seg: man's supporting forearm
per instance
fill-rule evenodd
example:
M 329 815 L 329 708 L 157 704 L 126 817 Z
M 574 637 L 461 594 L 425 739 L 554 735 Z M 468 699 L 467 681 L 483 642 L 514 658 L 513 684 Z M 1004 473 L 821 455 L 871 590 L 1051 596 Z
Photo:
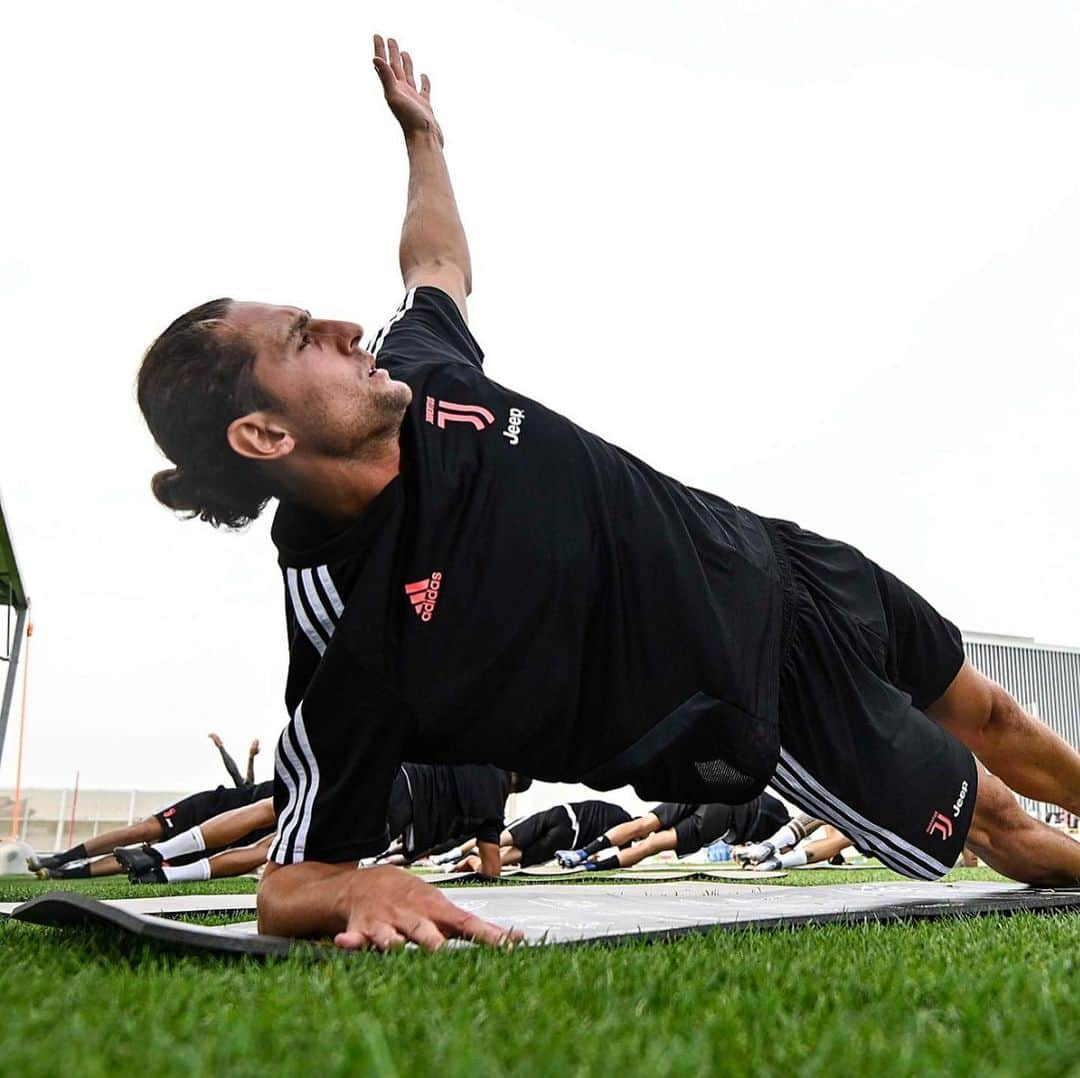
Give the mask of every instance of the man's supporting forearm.
M 471 292 L 471 264 L 467 241 L 458 210 L 445 158 L 436 133 L 426 130 L 409 132 L 406 137 L 409 166 L 408 197 L 399 250 L 399 259 L 402 276 L 407 285 L 417 269 L 450 266 L 460 271 L 465 297 Z

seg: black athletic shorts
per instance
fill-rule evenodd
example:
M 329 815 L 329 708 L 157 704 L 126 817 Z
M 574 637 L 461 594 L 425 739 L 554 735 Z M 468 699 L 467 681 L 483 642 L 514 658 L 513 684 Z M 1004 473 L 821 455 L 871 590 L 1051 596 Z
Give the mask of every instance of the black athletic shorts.
M 692 812 L 674 822 L 677 856 L 684 857 L 721 839 L 732 844 L 755 842 L 768 838 L 790 818 L 781 801 L 766 792 L 747 804 L 734 806 L 717 803 L 693 806 L 661 805 L 652 811 L 660 817 L 656 809 L 663 809 L 666 817 L 672 808 L 693 808 Z
M 202 791 L 185 798 L 152 815 L 161 823 L 165 838 L 178 834 L 202 823 L 224 812 L 248 805 L 272 795 L 272 781 L 249 787 L 231 788 L 220 786 L 213 790 Z
M 558 849 L 577 849 L 579 838 L 579 824 L 571 805 L 560 804 L 510 823 L 507 829 L 513 840 L 514 845 L 522 851 L 521 866 L 528 867 L 551 860 Z
M 847 544 L 823 538 L 784 520 L 765 522 L 781 565 L 788 567 L 792 584 L 787 597 L 793 615 L 780 678 L 781 754 L 772 786 L 806 811 L 836 826 L 862 851 L 907 876 L 934 880 L 953 868 L 965 841 L 977 793 L 977 767 L 972 753 L 921 710 L 942 695 L 965 662 L 959 631 L 913 590 Z
M 680 820 L 674 826 L 676 841 L 675 851 L 678 857 L 684 857 L 716 841 L 725 835 L 730 828 L 733 814 L 732 807 L 724 804 L 702 804 L 694 807 L 694 812 Z
M 650 813 L 658 818 L 661 830 L 666 830 L 674 827 L 681 821 L 691 817 L 700 806 L 695 804 L 669 803 L 661 803 L 650 809 Z

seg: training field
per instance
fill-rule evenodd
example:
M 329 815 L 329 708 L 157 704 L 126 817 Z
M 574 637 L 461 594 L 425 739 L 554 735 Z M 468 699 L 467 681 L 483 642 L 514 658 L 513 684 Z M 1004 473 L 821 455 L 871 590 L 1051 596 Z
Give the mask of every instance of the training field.
M 725 1074 L 1080 1075 L 1080 915 L 1023 915 L 908 925 L 832 926 L 774 933 L 716 932 L 667 943 L 489 952 L 365 954 L 266 961 L 181 955 L 99 932 L 45 929 L 9 921 L 1 922 L 0 1074 L 112 1075 L 131 1071 L 168 1075 L 285 1073 L 326 1074 Z M 789 882 L 869 882 L 892 873 L 792 873 Z M 0 880 L 0 902 L 26 899 L 59 884 Z M 98 898 L 129 896 L 134 892 L 124 880 L 79 885 Z M 248 879 L 198 885 L 199 893 L 236 893 L 256 886 Z M 988 870 L 958 870 L 950 879 L 996 879 Z M 178 887 L 138 890 L 139 894 L 181 893 Z

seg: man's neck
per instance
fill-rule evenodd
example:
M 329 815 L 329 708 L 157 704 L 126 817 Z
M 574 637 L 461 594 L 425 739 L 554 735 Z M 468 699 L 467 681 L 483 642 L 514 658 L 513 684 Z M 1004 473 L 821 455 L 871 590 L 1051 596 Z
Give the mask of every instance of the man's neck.
M 400 450 L 398 440 L 394 437 L 360 458 L 322 458 L 305 464 L 284 484 L 283 497 L 311 508 L 331 523 L 343 525 L 357 518 L 400 472 Z

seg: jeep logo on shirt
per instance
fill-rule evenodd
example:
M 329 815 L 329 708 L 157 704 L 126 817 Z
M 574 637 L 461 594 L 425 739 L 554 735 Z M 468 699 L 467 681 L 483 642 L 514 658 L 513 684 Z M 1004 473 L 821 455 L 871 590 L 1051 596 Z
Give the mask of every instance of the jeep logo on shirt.
M 507 429 L 502 432 L 503 436 L 507 438 L 512 446 L 517 446 L 519 442 L 522 422 L 525 414 L 523 409 L 517 408 L 511 408 L 509 414 Z

